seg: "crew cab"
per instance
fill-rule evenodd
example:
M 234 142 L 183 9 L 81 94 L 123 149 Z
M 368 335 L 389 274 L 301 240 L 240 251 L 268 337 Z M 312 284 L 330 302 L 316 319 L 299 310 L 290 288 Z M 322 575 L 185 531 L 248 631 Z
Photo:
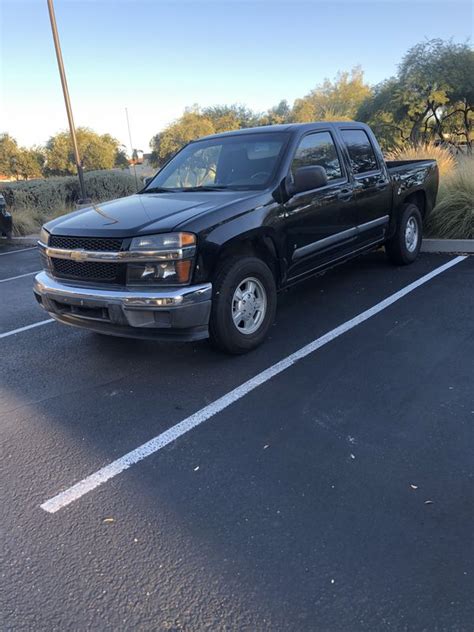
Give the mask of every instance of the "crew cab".
M 438 186 L 438 170 L 435 160 L 385 161 L 380 148 L 368 125 L 355 122 L 318 122 L 305 124 L 279 125 L 234 131 L 202 138 L 186 145 L 135 195 L 92 206 L 52 220 L 42 228 L 39 244 L 44 270 L 35 277 L 34 291 L 38 301 L 57 321 L 110 335 L 168 340 L 197 340 L 209 337 L 217 347 L 231 353 L 243 353 L 262 343 L 275 317 L 278 292 L 307 277 L 384 244 L 389 260 L 398 265 L 413 263 L 420 250 L 423 222 L 435 203 Z

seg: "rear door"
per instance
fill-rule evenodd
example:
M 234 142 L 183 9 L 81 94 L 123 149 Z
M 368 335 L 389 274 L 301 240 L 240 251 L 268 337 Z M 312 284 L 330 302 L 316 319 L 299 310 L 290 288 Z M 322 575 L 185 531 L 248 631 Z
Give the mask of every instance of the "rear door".
M 391 182 L 382 157 L 371 141 L 365 129 L 344 127 L 339 129 L 353 176 L 354 188 L 354 196 L 357 206 L 358 245 L 363 246 L 383 239 L 389 220 L 392 198 Z
M 324 187 L 294 195 L 283 207 L 289 266 L 289 279 L 296 278 L 330 261 L 353 248 L 356 234 L 357 209 L 353 194 L 353 185 L 348 176 L 344 162 L 335 142 L 333 135 L 329 129 L 309 133 L 302 137 L 295 152 L 290 169 L 290 179 L 297 168 L 308 166 L 322 166 L 326 171 L 329 183 Z

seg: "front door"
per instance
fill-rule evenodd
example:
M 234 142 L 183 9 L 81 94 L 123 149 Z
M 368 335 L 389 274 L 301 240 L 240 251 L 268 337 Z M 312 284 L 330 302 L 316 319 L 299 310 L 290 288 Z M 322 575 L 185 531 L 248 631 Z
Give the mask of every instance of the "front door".
M 298 167 L 313 166 L 322 166 L 326 171 L 328 178 L 328 184 L 321 188 L 294 195 L 284 206 L 283 210 L 287 243 L 287 254 L 289 265 L 288 278 L 293 279 L 302 276 L 320 266 L 352 250 L 356 239 L 357 212 L 352 183 L 348 177 L 330 131 L 320 131 L 307 134 L 301 140 L 295 152 L 290 171 L 290 177 Z

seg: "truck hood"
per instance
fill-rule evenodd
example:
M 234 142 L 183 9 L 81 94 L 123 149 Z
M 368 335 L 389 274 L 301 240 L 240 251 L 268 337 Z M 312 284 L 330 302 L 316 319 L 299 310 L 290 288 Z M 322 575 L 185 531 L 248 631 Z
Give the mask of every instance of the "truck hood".
M 184 192 L 149 194 L 138 194 L 104 203 L 97 204 L 57 218 L 47 223 L 45 228 L 54 235 L 83 236 L 127 237 L 150 233 L 172 231 L 179 225 L 207 212 L 216 210 L 255 196 L 262 192 L 222 191 L 213 192 Z

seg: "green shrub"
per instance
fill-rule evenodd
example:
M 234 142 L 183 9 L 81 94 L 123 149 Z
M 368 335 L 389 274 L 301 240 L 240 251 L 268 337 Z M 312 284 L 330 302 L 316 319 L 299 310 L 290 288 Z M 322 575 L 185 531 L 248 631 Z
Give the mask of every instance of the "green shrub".
M 474 157 L 461 159 L 453 171 L 441 179 L 437 205 L 428 218 L 426 229 L 426 235 L 434 237 L 460 239 L 474 239 Z
M 77 176 L 67 176 L 0 184 L 0 191 L 5 197 L 7 206 L 13 215 L 15 233 L 21 235 L 37 231 L 44 222 L 54 217 L 75 209 L 75 205 L 80 196 L 79 184 Z M 97 203 L 134 194 L 137 189 L 134 176 L 126 172 L 116 171 L 92 171 L 84 174 L 87 194 L 93 202 Z

